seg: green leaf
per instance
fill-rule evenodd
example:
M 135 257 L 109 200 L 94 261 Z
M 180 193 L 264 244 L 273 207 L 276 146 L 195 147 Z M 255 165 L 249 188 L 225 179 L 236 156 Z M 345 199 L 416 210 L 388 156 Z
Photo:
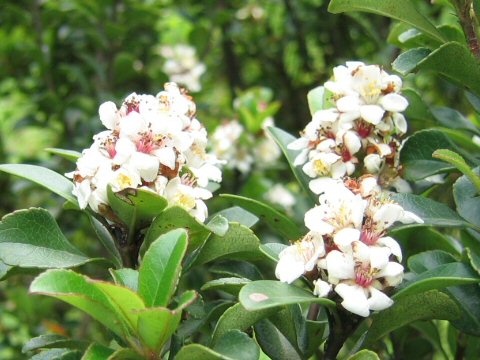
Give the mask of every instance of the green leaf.
M 143 310 L 145 307 L 143 300 L 133 291 L 129 288 L 102 281 L 96 281 L 90 280 L 91 283 L 95 285 L 95 287 L 101 290 L 109 299 L 118 317 L 121 321 L 129 326 L 132 333 L 136 333 L 138 318 L 138 311 Z
M 256 311 L 252 311 L 246 310 L 239 302 L 226 310 L 219 319 L 213 332 L 212 343 L 213 344 L 229 331 L 235 329 L 242 331 L 245 331 L 260 320 L 269 316 L 278 311 L 278 308 L 272 308 Z
M 454 150 L 455 146 L 447 136 L 440 131 L 436 130 L 422 130 L 409 137 L 403 145 L 400 155 L 400 160 L 403 166 L 405 177 L 410 180 L 418 180 L 441 172 L 452 171 L 453 167 L 433 158 L 432 155 L 437 149 L 441 148 Z
M 241 261 L 237 261 L 229 260 L 222 263 L 216 263 L 208 269 L 212 273 L 221 275 L 225 277 L 235 277 L 244 278 L 252 280 L 258 280 L 262 278 L 262 274 L 257 267 L 247 262 Z
M 109 271 L 116 284 L 124 286 L 136 292 L 138 291 L 138 280 L 139 276 L 138 271 L 128 268 L 123 268 L 121 269 L 109 269 Z
M 473 252 L 470 248 L 466 248 L 465 250 L 467 259 L 474 270 L 480 275 L 480 256 Z
M 392 18 L 409 24 L 438 41 L 444 42 L 444 37 L 426 17 L 419 13 L 415 5 L 409 0 L 397 1 L 399 0 L 384 0 L 380 1 L 376 0 L 331 0 L 327 10 L 332 13 L 338 13 L 352 11 L 362 11 L 376 14 Z
M 257 360 L 260 355 L 260 351 L 257 344 L 249 336 L 242 332 L 238 330 L 231 330 L 226 333 L 218 340 L 213 349 L 224 356 L 229 359 L 240 360 Z
M 409 257 L 408 261 L 408 265 L 409 269 L 418 274 L 422 273 L 435 268 L 439 266 L 451 263 L 455 263 L 457 260 L 450 254 L 444 251 L 436 250 L 431 250 L 433 251 L 428 251 Z
M 116 193 L 112 191 L 111 186 L 107 186 L 107 195 L 110 206 L 113 211 L 124 224 L 129 227 L 130 231 L 134 231 L 142 228 L 150 224 L 152 220 L 164 210 L 168 204 L 168 201 L 164 198 L 153 192 L 148 190 L 128 188 Z
M 189 252 L 193 251 L 204 243 L 206 239 L 210 236 L 211 232 L 204 224 L 200 222 L 184 209 L 178 206 L 171 206 L 164 210 L 161 215 L 154 220 L 148 230 L 141 248 L 140 254 L 142 254 L 149 248 L 150 244 L 160 236 L 174 229 L 183 228 L 187 231 L 189 240 L 188 245 Z
M 416 70 L 428 70 L 436 72 L 446 77 L 451 81 L 478 95 L 480 94 L 480 85 L 476 79 L 480 78 L 480 72 L 479 61 L 473 55 L 470 50 L 466 45 L 456 42 L 448 42 L 425 56 L 423 59 L 414 59 L 412 55 L 409 66 L 405 66 L 406 61 L 403 59 L 397 59 L 392 65 L 394 70 L 398 71 L 403 75 Z M 416 55 L 420 58 L 420 49 L 414 49 L 409 51 L 419 50 Z M 415 60 L 419 61 L 414 65 Z
M 109 360 L 145 360 L 145 358 L 134 351 L 130 349 L 123 348 L 116 351 L 110 356 L 106 359 Z
M 293 285 L 271 280 L 262 280 L 258 281 L 252 282 L 243 287 L 239 294 L 239 301 L 249 311 L 261 310 L 269 308 L 283 306 L 298 303 L 318 303 L 325 306 L 335 306 L 334 302 L 325 298 L 321 298 L 314 296 L 311 292 Z
M 438 231 L 431 227 L 408 227 L 406 228 L 398 228 L 389 232 L 389 236 L 395 238 L 400 244 L 404 252 L 403 257 L 411 259 L 409 256 L 429 250 L 442 250 L 452 254 L 457 254 L 459 253 L 457 241 L 443 232 Z
M 422 97 L 418 92 L 412 89 L 406 88 L 402 90 L 402 95 L 406 97 L 408 100 L 409 105 L 405 111 L 405 114 L 408 119 L 416 119 L 421 121 L 424 123 L 428 120 L 434 120 L 434 116 Z
M 53 348 L 71 348 L 84 350 L 88 346 L 88 342 L 74 340 L 55 334 L 46 334 L 30 339 L 22 348 L 22 353 L 24 353 L 40 349 Z
M 392 331 L 417 320 L 441 319 L 448 320 L 454 320 L 460 316 L 460 310 L 454 301 L 447 295 L 435 290 L 431 290 L 423 293 L 404 297 L 395 302 L 392 307 L 372 315 L 372 324 L 367 334 L 365 342 L 368 346 Z
M 87 350 L 83 356 L 81 360 L 104 360 L 109 358 L 109 356 L 113 354 L 114 350 L 96 343 L 92 343 Z
M 302 358 L 290 342 L 274 324 L 266 318 L 256 323 L 254 327 L 256 339 L 262 349 L 271 359 L 280 360 L 301 360 Z
M 158 308 L 149 308 L 144 310 L 139 313 L 138 331 L 143 344 L 145 345 L 155 353 L 159 353 L 162 347 L 176 330 L 180 322 L 181 316 L 181 311 L 177 312 L 172 311 L 166 308 L 156 307 Z
M 235 206 L 230 208 L 225 209 L 217 213 L 217 215 L 220 215 L 227 219 L 230 222 L 237 222 L 249 228 L 255 225 L 259 221 L 258 217 L 238 206 Z
M 173 294 L 174 294 L 181 270 L 181 264 L 187 248 L 188 243 L 186 230 L 181 229 L 177 229 L 161 236 L 151 244 L 144 256 L 139 271 L 139 293 L 144 299 L 147 307 L 156 306 L 167 306 Z
M 432 110 L 434 116 L 436 120 L 444 126 L 451 129 L 464 129 L 479 134 L 480 132 L 478 128 L 472 123 L 472 121 L 465 117 L 458 111 L 454 109 L 447 107 L 434 107 Z
M 23 164 L 4 164 L 0 166 L 0 171 L 1 171 L 27 179 L 44 187 L 62 197 L 73 204 L 78 205 L 77 200 L 72 193 L 73 189 L 73 185 L 72 182 L 63 176 L 49 169 L 40 166 Z
M 480 219 L 478 215 L 480 212 L 480 199 L 477 188 L 475 187 L 470 178 L 464 175 L 455 182 L 453 186 L 453 192 L 455 203 L 457 208 L 457 212 L 465 219 L 480 228 Z M 477 168 L 472 171 L 476 177 L 480 172 L 480 168 Z
M 81 355 L 80 351 L 67 349 L 55 349 L 43 351 L 31 357 L 30 360 L 81 360 Z
M 90 279 L 84 276 L 69 270 L 56 269 L 54 270 L 48 270 L 34 279 L 30 286 L 29 293 L 51 296 L 66 302 L 76 307 L 85 312 L 114 332 L 120 336 L 125 334 L 123 329 L 120 324 L 115 311 L 108 297 L 92 283 Z
M 443 227 L 465 227 L 469 225 L 454 211 L 444 204 L 418 195 L 403 193 L 390 193 L 391 199 L 398 203 L 406 210 L 412 212 L 421 218 L 425 222 L 422 224 L 417 224 L 405 225 L 408 226 L 427 226 L 429 225 Z
M 88 219 L 95 233 L 102 244 L 111 256 L 111 259 L 117 268 L 120 268 L 122 265 L 122 261 L 121 256 L 115 244 L 115 241 L 110 232 L 104 224 L 97 219 L 91 214 L 87 212 Z
M 365 349 L 363 350 L 362 350 L 349 357 L 347 360 L 380 360 L 379 356 L 374 352 L 370 350 L 366 349 Z
M 263 220 L 275 231 L 282 235 L 286 240 L 295 240 L 302 236 L 303 232 L 298 227 L 290 218 L 268 205 L 256 200 L 240 196 L 228 194 L 221 194 L 220 196 L 228 199 L 236 205 L 240 206 L 259 217 L 259 218 Z
M 409 280 L 404 282 L 398 292 L 392 297 L 397 300 L 402 297 L 409 295 L 421 293 L 429 290 L 446 288 L 450 286 L 461 285 L 480 282 L 480 278 L 476 272 L 468 265 L 462 263 L 456 262 L 442 265 L 420 274 Z
M 457 168 L 461 172 L 466 175 L 476 188 L 478 193 L 480 190 L 480 177 L 476 174 L 474 172 L 466 162 L 462 156 L 450 150 L 446 149 L 438 149 L 431 155 L 435 158 L 437 158 L 451 164 Z
M 250 229 L 238 223 L 231 223 L 228 232 L 222 237 L 213 234 L 207 241 L 201 249 L 194 263 L 196 265 L 200 265 L 217 259 L 221 259 L 225 258 L 237 260 L 257 260 L 262 258 L 262 255 L 259 250 L 260 241 Z
M 63 158 L 72 162 L 75 162 L 83 155 L 79 152 L 75 151 L 56 148 L 47 148 L 44 150 L 52 154 L 60 156 Z
M 202 291 L 211 290 L 218 290 L 223 291 L 236 296 L 244 285 L 249 283 L 250 281 L 249 279 L 234 277 L 228 278 L 222 278 L 209 281 L 204 284 L 201 288 Z
M 260 245 L 260 251 L 265 254 L 268 258 L 275 262 L 278 262 L 280 252 L 285 249 L 287 245 L 279 243 L 268 243 Z
M 284 131 L 278 128 L 274 127 L 268 127 L 267 131 L 272 137 L 281 149 L 286 158 L 289 165 L 295 177 L 301 186 L 304 190 L 309 196 L 313 203 L 315 203 L 318 201 L 317 196 L 310 191 L 309 187 L 309 183 L 311 179 L 304 173 L 301 167 L 297 167 L 293 165 L 296 157 L 300 151 L 288 149 L 287 146 L 297 138 Z
M 67 240 L 61 231 L 54 219 L 47 210 L 37 208 L 25 210 L 20 210 L 12 213 L 5 216 L 0 223 L 0 259 L 8 265 L 12 266 L 46 268 L 62 268 L 75 267 L 92 261 L 101 260 L 89 258 L 84 255 Z
M 323 86 L 319 86 L 309 91 L 307 95 L 307 98 L 310 112 L 312 116 L 318 111 L 323 109 L 324 108 L 325 98 L 325 89 Z
M 392 64 L 392 68 L 396 71 L 403 75 L 406 75 L 411 72 L 415 70 L 418 64 L 423 60 L 432 52 L 430 49 L 421 47 L 422 48 L 417 48 L 411 49 L 399 55 Z
M 199 344 L 188 344 L 190 345 L 183 346 L 177 354 L 174 360 L 193 360 L 191 359 L 200 360 L 233 360 L 220 354 L 209 348 Z
M 228 219 L 227 219 L 221 215 L 216 214 L 206 225 L 206 228 L 212 232 L 213 233 L 220 236 L 224 236 L 228 230 L 229 224 L 229 223 Z

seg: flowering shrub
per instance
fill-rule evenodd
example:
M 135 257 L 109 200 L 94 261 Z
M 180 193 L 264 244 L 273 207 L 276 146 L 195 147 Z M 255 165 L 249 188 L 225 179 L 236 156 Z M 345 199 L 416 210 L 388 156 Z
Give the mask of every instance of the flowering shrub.
M 77 162 L 77 169 L 71 175 L 75 183 L 74 194 L 78 199 L 80 208 L 85 208 L 88 204 L 94 211 L 104 215 L 109 213 L 108 206 L 107 187 L 111 186 L 112 191 L 116 193 L 126 189 L 146 189 L 166 198 L 172 204 L 177 204 L 189 211 L 200 221 L 204 221 L 207 216 L 207 208 L 203 201 L 211 197 L 211 192 L 205 188 L 210 180 L 221 182 L 221 172 L 216 166 L 218 162 L 214 156 L 206 153 L 207 137 L 206 131 L 195 117 L 196 109 L 194 102 L 174 83 L 166 83 L 164 91 L 159 92 L 156 96 L 131 94 L 124 101 L 119 110 L 113 102 L 103 103 L 99 109 L 99 115 L 103 125 L 108 129 L 94 136 L 94 142 L 90 148 L 85 150 Z
M 229 79 L 233 99 L 232 113 L 219 116 L 233 120 L 220 122 L 218 112 L 200 106 L 198 113 L 213 130 L 208 138 L 206 128 L 196 117 L 198 108 L 186 89 L 170 81 L 156 96 L 129 94 L 118 107 L 112 100 L 99 105 L 98 117 L 104 128 L 81 153 L 60 149 L 49 150 L 69 161 L 75 170 L 65 176 L 40 165 L 0 164 L 1 171 L 33 181 L 60 196 L 79 227 L 83 218 L 91 227 L 84 243 L 49 212 L 37 207 L 11 212 L 0 221 L 0 279 L 33 274 L 28 293 L 59 299 L 94 319 L 100 327 L 89 321 L 81 323 L 81 340 L 67 331 L 39 335 L 22 348 L 35 359 L 178 359 L 280 360 L 301 359 L 389 359 L 422 356 L 417 340 L 433 349 L 425 358 L 477 358 L 480 332 L 480 254 L 478 114 L 472 112 L 468 118 L 450 107 L 433 108 L 414 90 L 404 87 L 401 77 L 387 73 L 382 66 L 354 61 L 335 67 L 331 79 L 306 94 L 311 118 L 298 139 L 273 124 L 280 105 L 271 89 L 259 87 L 238 91 L 234 72 Z M 480 113 L 480 43 L 477 34 L 477 2 L 452 1 L 462 29 L 451 26 L 435 26 L 407 0 L 331 0 L 329 8 L 332 13 L 356 10 L 378 13 L 403 22 L 391 30 L 390 39 L 404 50 L 391 66 L 399 75 L 429 69 L 470 90 L 465 97 Z M 175 46 L 161 47 L 165 75 L 199 92 L 199 78 L 205 69 L 197 60 L 194 49 L 177 41 Z M 233 12 L 238 21 L 270 21 L 271 12 L 251 3 Z M 303 31 L 293 2 L 284 2 L 293 26 L 297 27 L 301 52 L 318 51 Z M 298 59 L 287 57 L 268 62 L 284 76 L 300 70 Z M 223 38 L 222 47 L 232 67 L 235 42 Z M 277 41 L 279 23 L 270 23 L 269 34 Z M 233 192 L 213 196 L 220 186 Z M 412 129 L 421 129 L 407 135 L 407 118 Z M 424 130 L 427 122 L 443 125 Z M 286 182 L 289 170 L 297 181 Z M 173 15 L 164 22 L 181 23 Z M 98 242 L 91 245 L 89 235 L 96 235 Z M 297 78 L 300 83 L 308 81 L 308 74 Z M 247 68 L 254 73 L 260 70 L 254 65 Z M 220 30 L 229 30 L 224 19 Z M 285 209 L 271 207 L 261 199 Z

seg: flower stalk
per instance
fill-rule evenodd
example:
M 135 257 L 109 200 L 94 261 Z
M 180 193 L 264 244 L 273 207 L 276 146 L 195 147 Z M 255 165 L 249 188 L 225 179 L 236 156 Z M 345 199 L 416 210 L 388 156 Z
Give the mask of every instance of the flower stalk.
M 471 51 L 476 58 L 480 61 L 480 38 L 478 28 L 478 23 L 476 11 L 475 7 L 472 0 L 457 0 L 453 2 L 461 25 L 467 40 L 468 45 Z

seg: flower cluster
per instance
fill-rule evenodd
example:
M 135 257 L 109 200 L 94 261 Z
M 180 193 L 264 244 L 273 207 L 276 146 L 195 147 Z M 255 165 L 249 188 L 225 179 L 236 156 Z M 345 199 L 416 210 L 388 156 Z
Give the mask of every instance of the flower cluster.
M 131 94 L 124 101 L 119 110 L 112 101 L 103 103 L 99 108 L 99 116 L 102 123 L 107 129 L 94 136 L 94 141 L 89 149 L 85 149 L 77 162 L 77 169 L 69 175 L 74 179 L 74 193 L 77 197 L 81 208 L 91 207 L 93 211 L 101 213 L 108 207 L 107 189 L 108 184 L 116 192 L 129 188 L 140 188 L 149 190 L 166 198 L 170 203 L 184 207 L 200 220 L 204 221 L 207 215 L 207 207 L 203 201 L 213 196 L 206 188 L 209 181 L 221 182 L 221 175 L 216 157 L 206 153 L 207 133 L 205 129 L 195 117 L 196 108 L 194 102 L 174 83 L 166 83 L 164 91 L 159 92 L 156 96 Z
M 169 77 L 170 81 L 178 83 L 184 86 L 191 91 L 196 92 L 201 90 L 200 78 L 206 69 L 206 65 L 198 61 L 195 48 L 185 44 L 179 44 L 172 46 L 162 46 L 160 49 L 160 53 L 166 60 L 163 66 L 163 70 Z
M 247 174 L 254 166 L 261 169 L 272 165 L 281 155 L 281 151 L 274 141 L 270 138 L 263 129 L 257 136 L 246 131 L 242 124 L 236 120 L 222 122 L 213 133 L 211 139 L 212 149 L 218 158 L 224 161 L 227 169 L 236 169 L 243 174 Z M 273 118 L 267 118 L 263 123 L 262 128 L 264 129 L 269 126 L 273 126 Z
M 310 231 L 304 237 L 282 251 L 279 255 L 279 261 L 276 268 L 276 275 L 281 281 L 290 283 L 308 272 L 309 278 L 313 278 L 314 294 L 320 297 L 328 296 L 332 290 L 342 298 L 342 306 L 349 311 L 364 317 L 368 316 L 371 310 L 382 310 L 390 306 L 393 302 L 383 291 L 399 284 L 403 279 L 402 253 L 399 244 L 387 234 L 388 229 L 396 222 L 406 223 L 423 222 L 418 216 L 404 209 L 379 190 L 375 177 L 367 175 L 357 180 L 352 179 L 340 180 L 324 178 L 315 179 L 310 184 L 311 190 L 319 195 L 319 204 L 305 214 L 305 224 Z
M 324 84 L 327 101 L 331 105 L 314 113 L 311 121 L 302 132 L 301 137 L 289 145 L 290 150 L 301 150 L 295 161 L 295 166 L 303 165 L 303 171 L 311 178 L 331 177 L 336 178 L 353 175 L 358 170 L 371 174 L 375 174 L 382 187 L 406 185 L 398 176 L 399 168 L 399 151 L 401 144 L 398 138 L 408 130 L 405 118 L 401 113 L 409 106 L 407 100 L 399 94 L 402 84 L 401 79 L 395 75 L 390 75 L 377 65 L 366 65 L 360 62 L 348 62 L 344 65 L 334 68 L 334 78 Z

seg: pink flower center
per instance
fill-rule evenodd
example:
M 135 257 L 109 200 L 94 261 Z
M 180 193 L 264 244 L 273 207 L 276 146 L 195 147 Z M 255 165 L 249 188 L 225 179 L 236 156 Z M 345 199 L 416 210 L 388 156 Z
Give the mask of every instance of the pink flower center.
M 373 127 L 372 125 L 365 122 L 360 122 L 360 123 L 358 126 L 357 131 L 360 137 L 363 138 L 367 138 L 371 133 L 373 129 Z
M 370 286 L 374 280 L 372 274 L 370 270 L 371 270 L 369 265 L 366 266 L 362 264 L 357 268 L 356 269 L 355 280 L 356 284 L 362 287 L 366 288 Z
M 136 143 L 138 153 L 139 152 L 143 152 L 141 153 L 149 154 L 154 150 L 157 148 L 152 133 L 149 133 L 144 136 Z
M 374 232 L 373 231 L 365 230 L 366 229 L 362 230 L 360 237 L 360 240 L 367 245 L 373 245 L 376 243 L 380 236 Z

